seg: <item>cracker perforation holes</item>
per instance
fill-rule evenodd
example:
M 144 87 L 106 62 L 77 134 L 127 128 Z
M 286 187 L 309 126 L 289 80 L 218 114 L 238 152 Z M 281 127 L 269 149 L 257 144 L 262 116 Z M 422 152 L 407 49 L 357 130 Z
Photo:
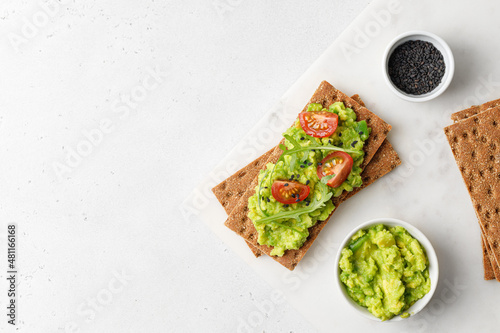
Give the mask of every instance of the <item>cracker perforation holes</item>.
M 225 207 L 228 205 L 228 201 L 224 201 L 222 204 L 224 208 Z
M 221 189 L 224 190 L 226 189 L 227 185 L 226 181 L 225 183 L 224 181 L 221 185 Z
M 248 206 L 246 206 L 243 208 L 244 212 L 248 212 L 249 210 Z
M 490 161 L 494 161 L 495 159 L 494 155 L 490 155 L 490 158 L 489 156 Z
M 468 135 L 465 131 L 462 135 L 463 138 L 466 139 L 467 139 Z
M 492 124 L 495 128 L 497 126 L 497 122 L 494 120 L 493 120 Z
M 480 139 L 482 143 L 486 143 L 487 141 L 487 140 L 483 135 Z
M 485 229 L 488 229 L 489 227 L 489 223 L 485 223 L 484 226 Z
M 463 174 L 466 170 L 465 166 L 461 165 L 463 166 L 460 166 L 460 170 Z
M 374 137 L 374 141 L 378 141 L 378 135 L 377 133 Z
M 244 194 L 244 191 L 240 190 L 237 192 L 237 196 L 240 197 Z
M 496 144 L 492 142 L 491 144 L 490 142 L 490 149 L 494 151 L 496 150 Z
M 253 240 L 254 239 L 254 235 L 252 232 L 248 237 L 249 240 Z
M 469 187 L 469 192 L 473 192 L 473 187 L 471 184 Z
M 492 194 L 492 189 L 490 188 L 487 190 L 487 193 L 490 197 Z
M 473 135 L 477 135 L 477 129 L 475 128 L 474 127 L 472 131 Z
M 478 117 L 474 118 L 474 121 L 476 124 L 479 123 L 479 119 L 477 118 Z
M 371 121 L 371 119 L 369 116 L 366 120 L 366 121 L 369 125 Z
M 234 194 L 230 191 L 229 191 L 226 193 L 226 197 L 230 197 Z
M 484 173 L 481 169 L 479 172 L 480 177 L 484 177 Z
M 474 158 L 475 158 L 476 154 L 476 152 L 474 151 L 471 152 L 471 157 Z
M 486 212 L 485 216 L 488 220 L 490 217 L 490 213 L 488 212 Z
M 496 207 L 498 208 L 495 208 L 495 213 L 498 214 L 500 213 L 500 208 Z
M 243 234 L 245 232 L 245 228 L 243 227 L 241 227 L 238 231 L 239 234 Z
M 255 167 L 260 166 L 261 162 L 260 164 L 260 160 L 256 161 L 255 161 L 254 165 Z
M 479 212 L 481 212 L 482 208 L 481 204 L 477 204 L 476 206 L 476 210 Z
M 453 138 L 453 142 L 456 143 L 458 142 L 458 139 L 455 135 Z
M 493 166 L 489 166 L 489 169 L 488 167 L 489 172 L 493 172 L 494 170 Z
M 239 173 L 238 176 L 240 178 L 244 177 L 245 176 L 247 172 L 245 171 L 243 171 Z
M 496 249 L 498 246 L 498 242 L 495 240 L 493 243 L 493 247 Z

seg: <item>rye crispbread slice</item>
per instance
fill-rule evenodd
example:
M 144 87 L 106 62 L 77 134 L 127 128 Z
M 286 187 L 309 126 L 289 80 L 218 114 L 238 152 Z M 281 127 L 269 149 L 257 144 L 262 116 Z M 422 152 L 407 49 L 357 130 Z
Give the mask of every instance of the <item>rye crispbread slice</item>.
M 485 242 L 484 235 L 481 231 L 481 240 L 483 252 L 483 257 L 484 275 L 484 279 L 487 280 L 491 280 L 496 278 L 492 263 L 491 264 L 490 254 L 487 248 L 488 245 Z
M 456 112 L 451 115 L 451 119 L 455 122 L 466 119 L 479 113 L 494 107 L 499 106 L 500 106 L 500 99 L 496 99 L 485 103 L 481 105 L 476 105 L 466 109 Z
M 481 225 L 478 220 L 478 223 L 480 226 L 483 250 L 483 260 L 484 274 L 485 280 L 490 280 L 492 274 L 495 279 L 500 282 L 500 266 L 496 262 L 492 253 L 491 252 L 491 247 L 489 243 L 486 239 L 484 235 L 484 231 Z M 464 110 L 456 112 L 452 114 L 451 119 L 456 122 L 466 119 L 477 114 L 488 110 L 492 108 L 500 105 L 500 99 L 497 99 L 484 103 L 480 105 L 473 106 Z
M 445 132 L 459 168 L 470 195 L 486 240 L 487 250 L 490 250 L 494 259 L 491 263 L 493 267 L 499 264 L 500 254 L 500 201 L 500 156 L 499 152 L 500 146 L 500 107 L 494 107 L 444 128 Z
M 249 184 L 258 174 L 261 168 L 265 166 L 270 155 L 275 148 L 280 149 L 276 146 L 229 177 L 213 188 L 212 190 L 228 215 L 232 210 Z M 393 169 L 401 163 L 400 159 L 390 143 L 386 139 L 381 146 L 372 159 L 371 164 L 378 165 L 385 160 Z M 384 175 L 381 169 L 375 167 L 366 169 L 361 175 L 363 180 L 363 188 L 367 186 L 380 177 Z M 362 188 L 355 188 L 352 192 L 348 192 L 342 196 L 343 200 L 339 200 L 338 205 L 356 193 Z M 255 256 L 258 257 L 263 254 L 255 247 L 247 242 L 247 244 Z M 361 98 L 357 94 L 350 97 L 363 107 L 365 105 Z
M 321 103 L 325 108 L 335 102 L 342 101 L 345 106 L 354 110 L 357 115 L 357 120 L 365 120 L 372 131 L 369 138 L 365 144 L 365 158 L 362 164 L 363 169 L 368 164 L 381 145 L 391 128 L 391 126 L 367 109 L 343 93 L 336 89 L 327 82 L 323 81 L 318 88 L 311 99 L 306 105 L 304 111 L 309 103 Z M 255 178 L 245 193 L 235 207 L 226 221 L 225 225 L 237 233 L 250 243 L 266 254 L 270 255 L 272 248 L 257 243 L 257 233 L 251 220 L 247 217 L 248 209 L 247 205 L 248 199 L 254 192 L 257 185 L 257 178 Z M 271 257 L 292 271 L 308 250 L 319 233 L 329 219 L 325 221 L 320 221 L 313 227 L 309 229 L 310 234 L 307 240 L 299 250 L 287 250 L 282 257 Z M 282 152 L 274 151 L 267 162 L 276 162 Z

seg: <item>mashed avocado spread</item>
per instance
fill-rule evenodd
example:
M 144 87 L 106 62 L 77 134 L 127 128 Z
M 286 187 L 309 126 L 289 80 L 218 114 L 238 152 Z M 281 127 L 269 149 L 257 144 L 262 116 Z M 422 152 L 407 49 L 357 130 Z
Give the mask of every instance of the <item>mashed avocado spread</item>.
M 270 255 L 282 256 L 287 249 L 299 249 L 304 243 L 309 235 L 308 228 L 313 226 L 319 221 L 326 220 L 335 208 L 331 200 L 332 196 L 338 196 L 344 191 L 352 191 L 354 187 L 362 186 L 361 167 L 364 156 L 363 146 L 369 135 L 370 131 L 365 121 L 356 122 L 356 114 L 352 109 L 346 108 L 342 102 L 335 102 L 326 109 L 320 104 L 311 103 L 307 111 L 325 111 L 334 113 L 338 115 L 338 125 L 334 133 L 330 137 L 318 138 L 307 135 L 301 126 L 299 120 L 284 133 L 286 149 L 276 164 L 268 163 L 265 169 L 259 172 L 259 183 L 253 196 L 249 198 L 248 206 L 249 210 L 248 216 L 252 221 L 258 233 L 258 244 L 274 247 Z M 333 188 L 320 181 L 317 173 L 318 163 L 335 149 L 348 153 L 353 158 L 353 165 L 350 173 L 347 178 L 340 186 Z M 290 204 L 282 204 L 275 199 L 270 191 L 275 180 L 286 180 L 295 181 L 310 187 L 310 193 L 305 200 Z
M 429 278 L 428 259 L 419 242 L 415 239 L 402 226 L 388 227 L 381 225 L 377 225 L 365 230 L 360 230 L 353 236 L 349 245 L 342 250 L 339 265 L 341 271 L 340 278 L 346 288 L 348 294 L 355 302 L 366 308 L 374 315 L 383 320 L 390 319 L 396 315 L 400 315 L 404 318 L 409 317 L 408 309 L 418 300 L 425 296 L 430 290 L 431 283 Z

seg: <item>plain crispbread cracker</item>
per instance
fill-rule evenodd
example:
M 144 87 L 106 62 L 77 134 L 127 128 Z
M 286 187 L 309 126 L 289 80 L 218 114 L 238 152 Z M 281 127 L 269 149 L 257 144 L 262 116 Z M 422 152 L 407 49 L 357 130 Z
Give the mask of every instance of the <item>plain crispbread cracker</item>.
M 489 254 L 487 250 L 483 234 L 481 234 L 481 240 L 483 252 L 483 257 L 484 275 L 484 279 L 486 280 L 490 280 L 495 279 L 495 275 L 493 269 L 493 267 L 489 258 Z
M 464 110 L 456 112 L 451 115 L 451 119 L 455 122 L 466 119 L 479 113 L 500 105 L 500 99 L 490 101 L 478 106 L 473 106 Z
M 491 262 L 492 266 L 499 264 L 500 260 L 500 142 L 500 107 L 494 107 L 445 128 L 445 132 L 459 168 L 470 195 L 486 240 L 487 245 L 489 244 L 494 261 Z
M 343 102 L 346 107 L 353 109 L 357 116 L 358 121 L 365 120 L 372 131 L 368 139 L 365 144 L 365 157 L 362 167 L 366 166 L 370 161 L 381 145 L 391 128 L 388 124 L 367 109 L 332 86 L 328 82 L 323 81 L 318 88 L 311 99 L 304 108 L 305 111 L 310 103 L 321 103 L 325 108 L 335 102 Z M 257 239 L 258 235 L 251 220 L 247 217 L 248 211 L 248 198 L 253 195 L 258 182 L 256 177 L 226 220 L 225 225 L 237 233 L 250 243 L 266 254 L 270 255 L 272 248 L 267 246 L 258 244 Z M 309 229 L 310 234 L 308 239 L 299 250 L 287 250 L 282 257 L 271 257 L 292 271 L 305 254 L 319 233 L 326 223 L 326 221 L 320 221 L 313 227 Z M 275 151 L 270 157 L 268 162 L 276 162 L 282 152 Z
M 249 184 L 258 174 L 260 169 L 267 164 L 267 160 L 274 149 L 280 149 L 276 146 L 232 175 L 216 186 L 212 190 L 228 215 L 230 213 L 241 197 L 241 193 L 247 188 Z M 361 175 L 363 180 L 363 184 L 361 188 L 356 188 L 351 192 L 347 192 L 337 199 L 337 206 L 342 202 L 346 200 L 363 188 L 367 186 L 401 163 L 400 159 L 390 143 L 386 139 L 381 146 L 372 159 L 370 163 Z M 246 243 L 257 258 L 263 253 L 248 242 Z M 350 97 L 364 107 L 365 105 L 361 98 L 357 94 Z
M 491 252 L 491 248 L 489 243 L 486 239 L 484 235 L 484 230 L 479 220 L 478 222 L 481 228 L 481 233 L 483 252 L 483 258 L 484 274 L 485 280 L 490 280 L 492 275 L 498 281 L 500 281 L 500 266 L 496 262 L 495 258 Z M 500 99 L 496 99 L 485 103 L 481 105 L 473 106 L 464 110 L 456 112 L 451 115 L 451 119 L 455 122 L 463 120 L 480 113 L 488 110 L 492 108 L 500 105 Z

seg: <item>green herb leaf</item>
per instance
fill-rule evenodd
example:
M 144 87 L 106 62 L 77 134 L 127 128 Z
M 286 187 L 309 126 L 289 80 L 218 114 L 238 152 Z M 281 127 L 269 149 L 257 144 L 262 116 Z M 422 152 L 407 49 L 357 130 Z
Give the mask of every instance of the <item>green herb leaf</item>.
M 369 134 L 369 130 L 367 124 L 365 120 L 362 121 L 359 122 L 358 121 L 355 129 L 356 131 L 360 136 L 363 141 L 364 141 L 368 138 Z

